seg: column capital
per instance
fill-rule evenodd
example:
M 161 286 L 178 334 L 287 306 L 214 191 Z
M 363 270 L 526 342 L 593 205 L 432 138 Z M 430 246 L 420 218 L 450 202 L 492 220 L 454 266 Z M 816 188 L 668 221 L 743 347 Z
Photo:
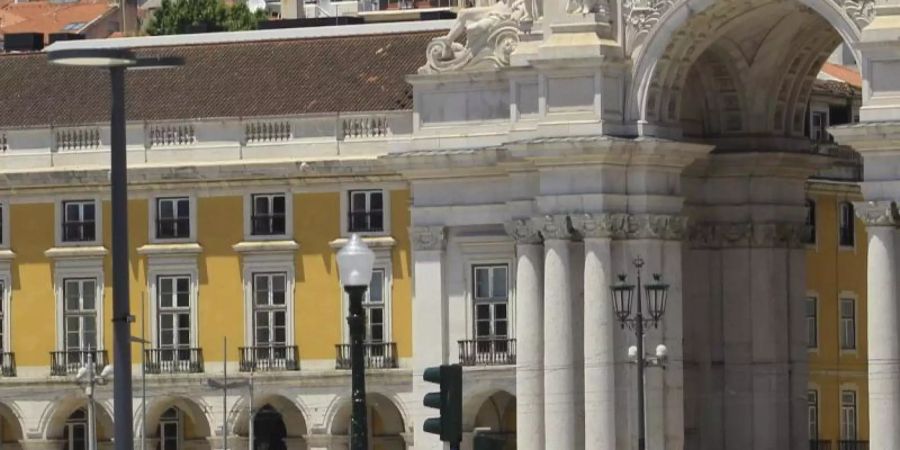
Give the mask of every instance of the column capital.
M 416 226 L 409 228 L 410 238 L 413 250 L 418 251 L 432 251 L 443 250 L 445 246 L 445 226 Z
M 541 244 L 542 240 L 540 233 L 539 225 L 532 219 L 517 219 L 504 223 L 504 227 L 508 235 L 514 239 L 518 245 L 528 245 Z
M 760 223 L 744 222 L 722 223 L 705 222 L 692 225 L 689 232 L 691 245 L 695 248 L 797 248 L 802 245 L 803 237 L 807 230 L 804 224 L 789 222 L 768 222 Z
M 900 215 L 896 203 L 889 201 L 870 201 L 868 202 L 854 202 L 854 209 L 857 216 L 864 222 L 867 227 L 894 227 L 900 224 Z
M 572 234 L 569 225 L 569 219 L 567 215 L 548 215 L 533 219 L 536 226 L 544 240 L 571 240 Z
M 634 214 L 627 217 L 627 237 L 634 239 L 649 239 L 682 240 L 686 236 L 687 224 L 687 218 L 679 215 L 659 214 Z
M 619 238 L 624 237 L 627 229 L 628 215 L 624 213 L 601 213 L 599 214 L 591 214 L 571 215 L 571 221 L 572 227 L 585 239 Z

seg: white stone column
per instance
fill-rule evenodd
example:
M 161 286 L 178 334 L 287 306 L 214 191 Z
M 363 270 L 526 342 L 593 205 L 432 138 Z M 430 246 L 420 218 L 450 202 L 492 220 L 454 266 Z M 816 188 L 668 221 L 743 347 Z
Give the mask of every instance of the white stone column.
M 572 217 L 573 228 L 584 238 L 584 360 L 585 450 L 616 450 L 615 372 L 615 349 L 614 332 L 617 325 L 609 289 L 611 282 L 611 235 L 624 228 L 625 214 L 578 215 Z
M 542 235 L 544 239 L 544 398 L 546 449 L 576 449 L 578 442 L 575 405 L 576 397 L 575 346 L 572 330 L 573 314 L 574 309 L 570 277 L 570 258 L 571 234 L 568 228 L 568 220 L 566 216 L 557 215 L 540 219 Z
M 423 381 L 421 375 L 425 368 L 447 363 L 449 349 L 447 335 L 448 308 L 444 286 L 444 274 L 445 244 L 444 227 L 440 226 L 410 227 L 410 235 L 413 251 L 413 374 L 413 393 L 418 398 L 423 398 L 425 393 L 433 391 L 434 385 Z M 436 415 L 435 411 L 419 403 L 412 412 L 415 444 L 415 449 L 440 449 L 445 448 L 437 436 L 423 431 L 422 426 L 425 419 Z
M 544 385 L 543 362 L 544 358 L 543 285 L 543 248 L 538 230 L 531 221 L 519 220 L 507 225 L 507 231 L 516 241 L 516 252 L 517 256 L 515 309 L 516 313 L 516 407 L 517 448 L 521 450 L 545 450 L 544 395 Z
M 867 284 L 868 300 L 868 355 L 870 443 L 872 449 L 891 449 L 900 448 L 900 377 L 897 372 L 900 355 L 900 310 L 897 303 L 897 248 L 895 210 L 891 204 L 878 203 L 858 205 L 860 215 L 867 225 L 868 237 L 868 280 Z

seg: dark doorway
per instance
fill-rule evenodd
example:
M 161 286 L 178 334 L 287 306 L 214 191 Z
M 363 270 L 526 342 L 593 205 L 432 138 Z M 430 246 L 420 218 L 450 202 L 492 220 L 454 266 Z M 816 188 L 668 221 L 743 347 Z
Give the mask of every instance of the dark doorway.
M 254 450 L 286 450 L 285 437 L 286 439 L 286 427 L 281 415 L 277 410 L 270 405 L 266 405 L 256 412 L 254 422 Z

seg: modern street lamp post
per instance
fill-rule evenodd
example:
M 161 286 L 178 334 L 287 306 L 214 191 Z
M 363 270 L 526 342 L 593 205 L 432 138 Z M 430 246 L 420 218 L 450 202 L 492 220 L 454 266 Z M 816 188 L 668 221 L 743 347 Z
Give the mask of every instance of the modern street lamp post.
M 363 340 L 365 336 L 365 314 L 362 304 L 364 295 L 371 281 L 375 255 L 357 234 L 353 234 L 346 245 L 337 253 L 337 261 L 339 268 L 341 282 L 349 297 L 349 315 L 347 319 L 350 335 L 351 350 L 352 408 L 350 438 L 351 450 L 367 450 L 368 446 L 365 380 L 365 369 Z
M 87 410 L 88 428 L 88 450 L 97 450 L 97 433 L 94 391 L 96 385 L 105 385 L 112 378 L 113 372 L 112 367 L 108 365 L 102 369 L 100 374 L 97 373 L 92 353 L 88 353 L 88 362 L 77 371 L 76 379 L 79 384 L 83 384 L 85 392 L 88 398 Z
M 115 383 L 114 388 L 114 441 L 116 450 L 133 450 L 133 430 L 130 329 L 130 323 L 133 319 L 130 313 L 129 294 L 129 278 L 127 215 L 127 172 L 125 94 L 125 71 L 130 67 L 170 67 L 180 64 L 180 60 L 159 58 L 139 59 L 128 49 L 82 48 L 80 49 L 48 50 L 48 62 L 58 65 L 103 68 L 109 70 L 111 83 L 110 171 L 112 222 L 112 257 L 113 325 L 114 337 L 113 354 Z
M 614 311 L 622 327 L 628 326 L 635 332 L 636 340 L 636 345 L 629 348 L 629 356 L 637 364 L 638 408 L 638 450 L 646 450 L 644 370 L 646 366 L 665 366 L 667 351 L 665 345 L 661 344 L 656 348 L 656 357 L 645 357 L 643 340 L 646 326 L 652 325 L 657 328 L 665 310 L 669 285 L 662 282 L 660 274 L 653 274 L 653 282 L 642 284 L 641 272 L 644 262 L 640 257 L 632 261 L 637 273 L 637 285 L 628 284 L 624 273 L 618 276 L 619 281 L 611 287 Z M 642 302 L 642 287 L 646 294 L 648 317 L 644 317 Z M 633 295 L 637 289 L 636 313 L 632 316 Z

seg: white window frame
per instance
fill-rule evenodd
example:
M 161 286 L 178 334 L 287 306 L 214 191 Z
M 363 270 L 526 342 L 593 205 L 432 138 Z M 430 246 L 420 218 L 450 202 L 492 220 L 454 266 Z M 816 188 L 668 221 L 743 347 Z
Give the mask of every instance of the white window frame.
M 384 334 L 383 343 L 390 343 L 394 342 L 393 337 L 392 314 L 392 307 L 393 277 L 391 259 L 391 248 L 385 249 L 373 249 L 376 255 L 376 260 L 372 270 L 379 270 L 384 272 L 384 327 Z M 345 319 L 345 312 L 349 310 L 349 297 L 341 285 L 342 299 L 341 318 L 343 342 L 349 344 L 350 339 L 349 327 Z M 368 298 L 368 291 L 366 297 L 365 302 Z
M 859 440 L 860 433 L 859 424 L 859 396 L 858 389 L 853 385 L 841 385 L 839 395 L 839 409 L 840 413 L 839 418 L 839 440 Z M 852 406 L 854 423 L 853 422 L 854 436 L 847 436 L 846 430 L 844 395 L 846 393 L 852 393 L 854 398 L 854 402 Z
M 84 196 L 74 196 L 55 202 L 55 221 L 54 225 L 55 233 L 55 245 L 59 247 L 67 247 L 90 246 L 102 245 L 104 234 L 103 224 L 104 220 L 102 202 L 99 197 L 86 195 Z M 71 202 L 93 202 L 95 207 L 95 233 L 94 240 L 90 241 L 69 242 L 63 240 L 64 209 L 63 205 Z
M 94 312 L 95 316 L 95 329 L 97 344 L 95 349 L 89 349 L 79 346 L 79 351 L 86 351 L 90 350 L 99 351 L 103 351 L 102 334 L 100 330 L 103 326 L 102 305 L 101 307 L 102 295 L 99 293 L 103 290 L 99 280 L 97 278 L 88 276 L 84 277 L 72 276 L 67 276 L 61 280 L 60 288 L 62 295 L 62 302 L 60 306 L 61 326 L 59 333 L 62 337 L 62 341 L 59 350 L 62 351 L 67 351 L 66 342 L 66 335 L 65 320 L 67 316 L 65 309 L 65 284 L 69 281 L 93 281 L 95 284 L 95 296 L 94 300 L 95 304 Z M 84 327 L 79 327 L 83 331 Z
M 808 292 L 805 298 L 805 302 L 811 300 L 814 302 L 815 310 L 815 344 L 811 345 L 807 341 L 807 347 L 808 351 L 815 352 L 819 350 L 819 337 L 821 309 L 820 302 L 818 294 L 814 293 Z M 804 305 L 804 323 L 809 318 L 806 312 L 806 302 Z M 807 339 L 809 332 L 807 328 Z
M 838 248 L 842 250 L 855 250 L 857 243 L 856 233 L 857 227 L 855 213 L 855 205 L 847 199 L 842 199 L 838 200 L 837 209 L 838 214 L 837 233 L 838 234 L 837 238 Z M 853 233 L 852 232 L 853 241 L 851 245 L 846 245 L 841 242 L 841 226 L 844 216 L 844 205 L 850 205 L 853 209 L 853 213 L 850 219 Z
M 820 232 L 821 231 L 818 226 L 819 204 L 816 198 L 811 197 L 807 197 L 805 201 L 805 206 L 809 207 L 808 203 L 812 205 L 812 224 L 804 224 L 808 226 L 811 226 L 814 234 L 811 242 L 806 242 L 805 244 L 807 248 L 817 249 L 818 245 L 818 240 Z M 805 219 L 809 219 L 809 211 L 808 211 Z
M 85 411 L 85 419 L 72 419 L 70 416 L 82 408 L 79 408 L 72 412 L 65 422 L 64 427 L 65 429 L 63 435 L 67 437 L 63 443 L 65 447 L 64 450 L 74 450 L 73 440 L 74 438 L 72 428 L 77 425 L 80 425 L 84 427 L 85 438 L 84 440 L 86 449 L 89 445 L 90 434 L 88 427 L 87 412 Z
M 170 409 L 174 409 L 176 412 L 176 418 L 174 421 L 160 416 L 159 425 L 159 434 L 158 436 L 159 448 L 164 448 L 164 439 L 163 432 L 165 423 L 176 423 L 177 431 L 176 430 L 177 438 L 176 450 L 184 450 L 184 412 L 176 406 L 171 406 L 162 412 L 163 415 Z
M 185 276 L 190 277 L 190 293 L 189 297 L 190 307 L 190 348 L 198 348 L 198 308 L 199 286 L 198 280 L 199 274 L 195 260 L 185 259 L 185 261 L 152 261 L 147 273 L 149 298 L 148 305 L 149 324 L 151 332 L 150 340 L 152 349 L 158 349 L 159 336 L 158 323 L 159 308 L 158 303 L 159 288 L 158 283 L 160 277 L 172 277 Z
M 391 234 L 391 204 L 390 199 L 392 191 L 388 187 L 379 185 L 360 185 L 358 186 L 348 186 L 341 190 L 341 195 L 340 204 L 341 214 L 340 223 L 342 236 L 346 237 L 352 234 L 349 230 L 349 220 L 350 204 L 349 197 L 351 192 L 362 191 L 382 191 L 383 213 L 383 227 L 382 231 L 370 232 L 354 232 L 361 236 L 382 236 Z
M 10 314 L 10 310 L 12 291 L 12 278 L 10 273 L 4 270 L 0 270 L 0 302 L 2 302 L 2 321 L 0 321 L 0 327 L 2 327 L 2 352 L 11 352 Z
M 809 440 L 818 440 L 818 432 L 820 429 L 820 415 L 821 407 L 820 409 L 819 390 L 815 387 L 809 387 L 807 391 L 807 427 L 810 432 Z M 815 424 L 816 434 L 813 434 L 811 429 L 813 425 L 812 420 L 812 413 L 815 412 Z M 814 396 L 815 403 L 810 403 L 810 396 Z
M 293 252 L 286 255 L 270 255 L 264 254 L 243 256 L 242 275 L 244 295 L 244 338 L 245 346 L 250 347 L 255 345 L 254 317 L 253 276 L 257 273 L 285 273 L 286 277 L 285 284 L 286 322 L 286 346 L 295 346 L 296 342 L 294 317 L 295 311 L 294 303 L 295 299 L 295 265 L 293 261 Z
M 463 254 L 463 287 L 465 294 L 465 331 L 463 339 L 475 339 L 474 332 L 475 327 L 474 312 L 474 292 L 473 267 L 483 265 L 505 265 L 509 268 L 508 279 L 508 322 L 509 334 L 508 339 L 516 339 L 517 334 L 516 325 L 516 262 L 514 241 L 508 240 L 507 236 L 500 237 L 486 236 L 488 237 L 468 238 L 459 242 L 460 248 Z
M 839 348 L 841 354 L 855 354 L 859 347 L 859 300 L 857 295 L 853 292 L 841 291 L 838 296 L 838 326 Z M 844 327 L 842 311 L 844 300 L 849 300 L 853 302 L 853 320 L 854 348 L 844 348 Z
M 54 286 L 56 298 L 56 351 L 65 351 L 65 328 L 64 323 L 65 315 L 64 280 L 69 279 L 85 279 L 92 278 L 96 279 L 97 344 L 97 351 L 105 350 L 104 343 L 105 315 L 104 308 L 105 300 L 104 296 L 105 288 L 104 274 L 102 264 L 102 259 L 92 259 L 87 265 L 81 260 L 61 260 L 56 263 L 54 273 Z
M 830 138 L 827 130 L 830 123 L 830 111 L 826 105 L 824 105 L 814 104 L 810 108 L 809 116 L 810 130 L 810 134 L 809 138 L 813 141 L 819 143 L 829 142 Z M 822 114 L 825 122 L 821 130 L 814 128 L 814 119 L 817 114 Z M 817 138 L 814 134 L 820 131 L 826 135 Z
M 178 193 L 158 193 L 150 197 L 149 206 L 148 226 L 149 242 L 155 244 L 197 242 L 197 206 L 196 196 L 192 194 Z M 158 201 L 167 199 L 187 199 L 189 204 L 189 236 L 186 238 L 159 238 L 157 234 L 157 223 Z
M 243 220 L 244 240 L 249 241 L 257 241 L 276 240 L 291 239 L 293 236 L 293 195 L 290 191 L 286 191 L 277 188 L 273 189 L 262 189 L 244 194 L 243 206 Z M 252 230 L 253 198 L 259 195 L 283 195 L 285 198 L 285 233 L 280 235 L 253 235 Z
M 10 218 L 10 202 L 0 198 L 0 250 L 11 248 Z
M 506 306 L 506 314 L 507 330 L 506 339 L 514 339 L 511 334 L 510 319 L 511 299 L 512 290 L 510 284 L 510 278 L 511 266 L 507 263 L 474 263 L 469 265 L 471 286 L 469 286 L 471 295 L 472 319 L 472 338 L 477 340 L 477 318 L 475 310 L 479 304 L 495 304 L 501 302 L 494 300 L 483 300 L 481 301 L 476 298 L 475 285 L 476 280 L 475 271 L 481 268 L 491 268 L 492 272 L 494 268 L 503 267 L 506 271 L 506 281 L 507 285 L 505 302 Z M 493 316 L 492 310 L 491 328 L 496 320 Z M 492 337 L 495 336 L 492 329 Z

